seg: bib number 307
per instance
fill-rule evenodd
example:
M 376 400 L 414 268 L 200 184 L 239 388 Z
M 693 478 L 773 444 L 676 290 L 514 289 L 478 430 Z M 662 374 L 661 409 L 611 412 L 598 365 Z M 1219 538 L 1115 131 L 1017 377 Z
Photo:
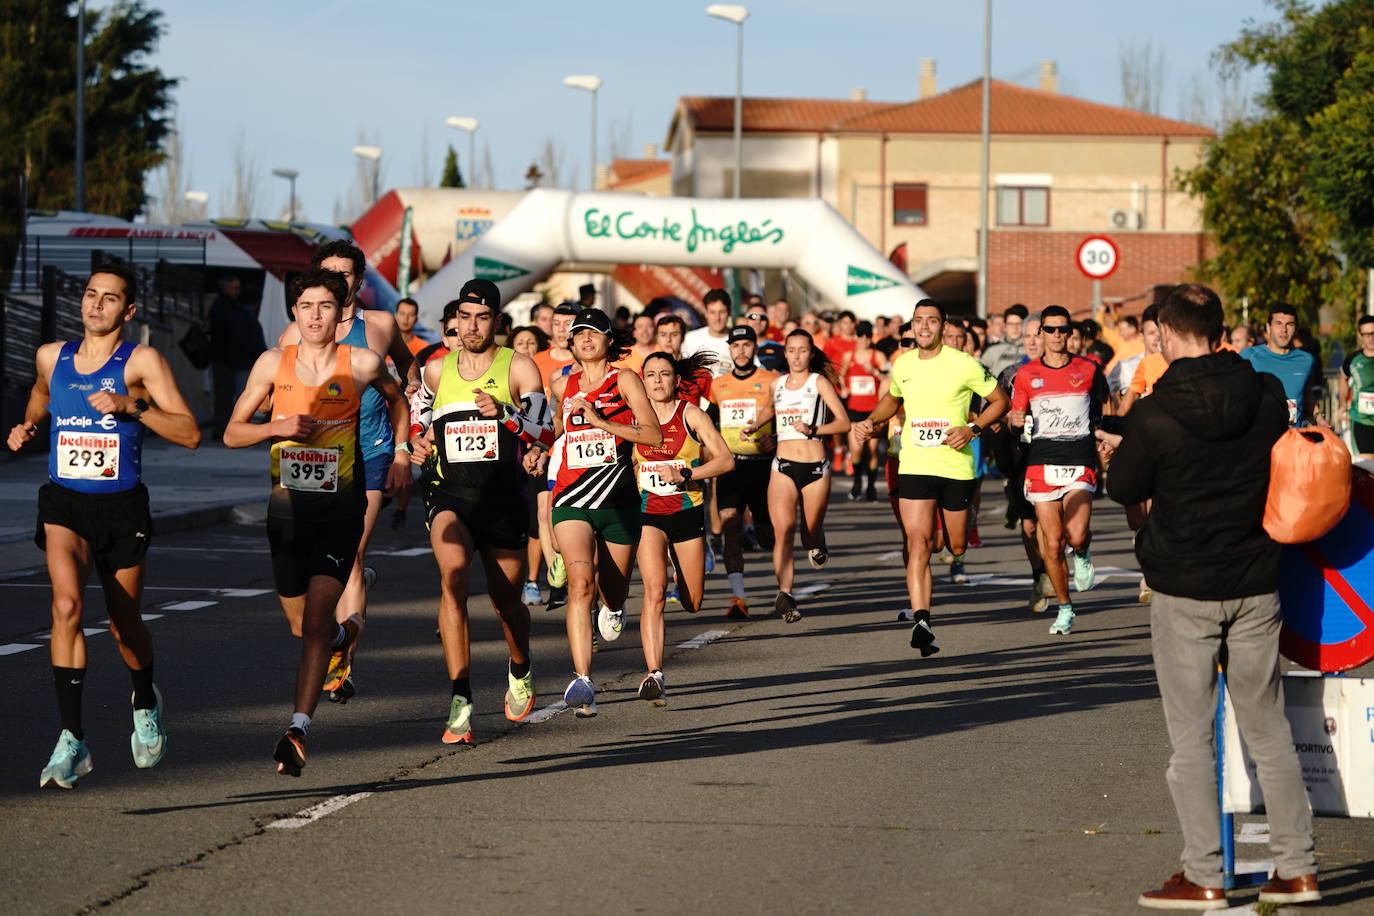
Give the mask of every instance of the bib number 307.
M 279 453 L 281 486 L 287 489 L 304 492 L 336 492 L 338 488 L 339 454 L 336 450 L 301 447 L 283 447 Z

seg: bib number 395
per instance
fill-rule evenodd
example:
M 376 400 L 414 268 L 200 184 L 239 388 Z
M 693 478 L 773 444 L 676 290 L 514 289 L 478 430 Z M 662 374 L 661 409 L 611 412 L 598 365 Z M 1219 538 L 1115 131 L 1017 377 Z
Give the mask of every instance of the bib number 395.
M 339 454 L 336 450 L 299 447 L 283 447 L 279 454 L 281 486 L 287 489 L 305 492 L 336 492 L 338 488 Z

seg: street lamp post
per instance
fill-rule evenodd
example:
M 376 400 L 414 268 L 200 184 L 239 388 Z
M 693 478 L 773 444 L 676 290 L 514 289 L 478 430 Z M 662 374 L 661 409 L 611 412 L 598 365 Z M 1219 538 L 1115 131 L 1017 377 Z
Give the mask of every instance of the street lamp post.
M 480 125 L 477 119 L 464 116 L 450 116 L 445 121 L 446 125 L 455 129 L 467 132 L 469 136 L 469 156 L 468 165 L 469 173 L 466 186 L 470 188 L 475 187 L 475 134 Z
M 295 221 L 297 212 L 296 205 L 296 197 L 295 192 L 296 180 L 299 174 L 297 170 L 286 168 L 278 168 L 272 170 L 272 175 L 289 180 L 289 210 L 288 221 Z
M 743 56 L 743 24 L 750 14 L 746 6 L 727 4 L 712 4 L 706 8 L 706 13 L 710 16 L 735 23 L 737 27 L 736 82 L 736 89 L 734 111 L 734 129 L 735 163 L 733 190 L 733 197 L 737 199 L 741 197 L 741 183 L 743 159 L 742 140 L 742 78 Z
M 372 204 L 376 204 L 379 198 L 379 184 L 380 162 L 383 150 L 379 147 L 368 145 L 353 146 L 352 152 L 355 156 L 372 162 Z
M 84 74 L 85 64 L 85 0 L 78 0 L 77 24 L 75 126 L 75 156 L 74 209 L 80 211 L 85 211 L 85 186 L 84 171 L 85 149 Z
M 577 75 L 567 77 L 563 80 L 564 86 L 585 90 L 591 94 L 591 152 L 589 174 L 589 190 L 595 191 L 596 173 L 596 138 L 597 118 L 596 113 L 597 93 L 602 84 L 602 80 L 598 77 L 593 75 Z
M 183 196 L 184 200 L 205 209 L 199 214 L 203 217 L 207 215 L 208 203 L 210 196 L 207 192 L 196 190 L 187 190 Z
M 980 208 L 977 293 L 977 315 L 985 320 L 989 313 L 987 284 L 989 271 L 988 227 L 990 154 L 991 30 L 992 0 L 984 0 L 983 68 L 982 83 L 981 140 Z

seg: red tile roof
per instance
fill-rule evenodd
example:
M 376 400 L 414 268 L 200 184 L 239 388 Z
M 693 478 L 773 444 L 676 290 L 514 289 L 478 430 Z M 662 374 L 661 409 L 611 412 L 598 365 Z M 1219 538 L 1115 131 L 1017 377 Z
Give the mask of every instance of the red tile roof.
M 977 81 L 929 98 L 905 103 L 810 99 L 743 99 L 743 129 L 752 132 L 870 132 L 960 134 L 977 133 L 981 130 L 982 83 Z M 992 134 L 1211 137 L 1215 133 L 1207 127 L 993 80 L 990 117 Z M 700 131 L 728 131 L 733 129 L 733 97 L 683 97 L 678 104 Z
M 671 169 L 671 161 L 663 159 L 614 159 L 610 166 L 607 186 L 611 188 L 624 184 L 647 180 L 669 173 Z

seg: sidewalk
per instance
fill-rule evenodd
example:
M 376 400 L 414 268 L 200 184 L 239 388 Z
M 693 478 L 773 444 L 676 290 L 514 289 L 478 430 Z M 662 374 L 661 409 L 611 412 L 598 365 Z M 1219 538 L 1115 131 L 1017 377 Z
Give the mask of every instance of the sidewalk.
M 228 520 L 235 506 L 264 502 L 269 488 L 267 446 L 231 450 L 209 439 L 194 452 L 150 436 L 143 448 L 143 479 L 150 492 L 152 513 L 158 535 L 205 527 Z M 0 546 L 0 575 L 43 565 L 43 554 L 33 544 L 37 489 L 48 480 L 48 453 L 36 451 L 12 458 L 0 465 Z

